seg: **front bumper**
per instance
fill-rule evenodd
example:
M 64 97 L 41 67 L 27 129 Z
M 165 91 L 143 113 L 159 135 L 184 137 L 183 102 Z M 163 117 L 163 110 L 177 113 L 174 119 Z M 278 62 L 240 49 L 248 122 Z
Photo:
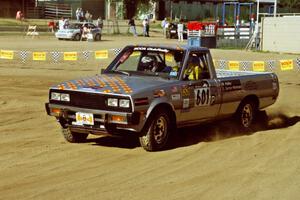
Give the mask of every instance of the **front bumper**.
M 55 34 L 56 38 L 67 39 L 72 39 L 74 35 L 73 33 L 57 33 Z
M 120 129 L 124 129 L 133 131 L 137 131 L 136 129 L 140 121 L 140 113 L 136 112 L 130 113 L 120 112 L 101 110 L 88 109 L 69 106 L 54 104 L 46 103 L 45 106 L 48 115 L 56 117 L 62 126 L 78 130 L 75 132 L 85 132 L 97 134 L 102 132 L 106 132 L 105 130 L 109 127 L 116 127 Z M 76 112 L 81 112 L 93 114 L 93 125 L 80 125 L 76 124 Z

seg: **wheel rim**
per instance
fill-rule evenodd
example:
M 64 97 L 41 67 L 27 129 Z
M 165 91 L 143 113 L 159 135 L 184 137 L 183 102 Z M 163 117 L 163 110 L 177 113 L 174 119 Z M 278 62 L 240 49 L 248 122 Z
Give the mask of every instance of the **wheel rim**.
M 243 108 L 241 117 L 242 125 L 245 127 L 249 127 L 251 125 L 253 118 L 253 110 L 251 105 L 250 104 L 246 104 Z
M 167 119 L 166 121 L 165 117 L 161 116 L 155 121 L 153 128 L 153 135 L 156 142 L 156 143 L 160 144 L 163 143 L 165 138 L 167 134 Z

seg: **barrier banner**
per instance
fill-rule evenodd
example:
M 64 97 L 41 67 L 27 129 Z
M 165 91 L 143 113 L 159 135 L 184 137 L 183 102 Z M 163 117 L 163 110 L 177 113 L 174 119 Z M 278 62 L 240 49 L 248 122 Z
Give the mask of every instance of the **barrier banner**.
M 219 68 L 222 69 L 226 69 L 226 60 L 219 60 Z
M 106 50 L 101 50 L 99 51 L 95 51 L 95 59 L 107 59 L 108 57 L 108 51 Z
M 122 50 L 123 49 L 117 48 L 115 49 L 113 49 L 115 56 L 117 56 Z
M 28 52 L 26 51 L 20 51 L 19 54 L 23 64 L 24 63 L 25 63 L 27 58 Z
M 238 71 L 239 69 L 239 65 L 240 65 L 239 61 L 229 61 L 228 64 L 229 70 Z
M 58 61 L 60 57 L 60 52 L 58 52 L 54 51 L 56 52 L 51 52 L 51 54 L 52 58 L 55 63 L 58 62 Z
M 4 59 L 8 59 L 12 60 L 14 57 L 14 51 L 8 50 L 1 50 L 0 53 L 0 58 Z
M 299 72 L 300 70 L 300 58 L 297 58 L 296 60 L 296 64 Z
M 84 59 L 87 60 L 90 58 L 90 51 L 83 51 L 82 54 Z
M 240 61 L 240 65 L 243 71 L 248 71 L 250 67 L 249 68 L 250 62 L 248 61 Z
M 140 56 L 141 53 L 139 51 L 135 51 L 129 56 L 131 57 L 135 57 Z
M 46 59 L 46 52 L 34 52 L 32 53 L 33 57 L 33 60 L 38 61 L 45 61 Z
M 252 67 L 253 67 L 253 71 L 257 71 L 261 72 L 265 71 L 265 65 L 264 61 L 254 61 Z
M 293 70 L 293 60 L 280 60 L 280 66 L 282 71 Z
M 77 59 L 77 52 L 64 52 L 64 60 L 67 61 L 76 61 Z

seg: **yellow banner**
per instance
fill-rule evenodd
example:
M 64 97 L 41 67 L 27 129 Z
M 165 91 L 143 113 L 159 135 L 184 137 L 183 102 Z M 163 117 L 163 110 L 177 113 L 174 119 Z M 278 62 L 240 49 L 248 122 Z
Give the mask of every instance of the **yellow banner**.
M 282 71 L 293 70 L 293 60 L 280 60 L 280 66 Z
M 239 69 L 239 64 L 240 66 L 239 61 L 230 61 L 228 62 L 229 70 L 231 70 L 238 71 Z
M 64 52 L 64 60 L 69 61 L 76 61 L 77 59 L 77 52 Z
M 38 61 L 45 61 L 46 59 L 46 52 L 33 52 L 33 60 Z
M 107 59 L 108 57 L 108 51 L 106 50 L 102 50 L 100 51 L 95 51 L 95 59 Z
M 165 56 L 165 60 L 168 62 L 173 62 L 173 55 L 169 53 L 168 52 Z
M 252 68 L 253 66 L 253 71 L 261 71 L 259 72 L 265 71 L 265 65 L 264 61 L 254 61 L 253 64 Z
M 0 53 L 0 58 L 4 59 L 8 59 L 12 60 L 14 57 L 14 52 L 9 50 L 1 50 Z

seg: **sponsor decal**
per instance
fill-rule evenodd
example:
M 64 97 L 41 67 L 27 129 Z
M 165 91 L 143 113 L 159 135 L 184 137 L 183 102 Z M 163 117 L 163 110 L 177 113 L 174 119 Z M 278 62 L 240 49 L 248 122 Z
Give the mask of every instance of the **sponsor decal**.
M 178 90 L 177 86 L 172 86 L 171 89 L 172 94 L 173 93 L 177 93 L 178 91 Z
M 171 95 L 172 101 L 179 101 L 181 99 L 181 95 L 179 94 L 173 94 Z
M 32 56 L 33 54 L 33 60 L 40 61 L 45 61 L 46 59 L 46 52 L 33 52 Z
M 185 109 L 189 108 L 189 99 L 183 99 L 183 109 Z
M 231 70 L 238 71 L 239 69 L 239 64 L 240 66 L 239 61 L 230 61 L 228 62 L 229 70 Z
M 241 90 L 242 89 L 240 80 L 228 80 L 226 81 L 222 81 L 221 84 L 222 90 L 226 92 L 238 90 Z
M 244 84 L 246 85 L 244 86 L 246 90 L 256 90 L 257 88 L 257 86 L 256 82 L 252 81 L 248 81 Z
M 173 55 L 171 53 L 167 53 L 166 55 L 165 53 L 165 60 L 168 62 L 173 62 L 174 60 L 173 59 Z
M 254 61 L 253 64 L 253 71 L 265 71 L 265 63 L 262 61 Z
M 95 59 L 104 59 L 108 58 L 108 50 L 103 50 L 99 51 L 95 51 Z
M 145 50 L 150 51 L 154 51 L 165 52 L 166 53 L 170 51 L 167 49 L 160 48 L 150 47 L 135 47 L 134 50 L 143 50 L 141 51 Z
M 77 59 L 77 52 L 64 52 L 64 60 L 69 61 L 76 61 Z
M 0 53 L 0 58 L 4 59 L 8 59 L 12 60 L 14 57 L 14 52 L 9 50 L 1 50 Z
M 293 60 L 280 60 L 280 66 L 282 71 L 293 70 Z
M 210 88 L 198 88 L 194 90 L 195 96 L 195 106 L 207 106 L 211 104 L 211 99 Z
M 134 100 L 134 105 L 137 106 L 148 105 L 149 103 L 149 101 L 147 97 L 143 98 L 139 98 Z
M 183 86 L 182 89 L 182 97 L 189 97 L 190 95 L 190 91 L 189 87 L 185 86 Z
M 155 90 L 154 93 L 154 98 L 162 97 L 166 95 L 165 91 L 163 90 Z

